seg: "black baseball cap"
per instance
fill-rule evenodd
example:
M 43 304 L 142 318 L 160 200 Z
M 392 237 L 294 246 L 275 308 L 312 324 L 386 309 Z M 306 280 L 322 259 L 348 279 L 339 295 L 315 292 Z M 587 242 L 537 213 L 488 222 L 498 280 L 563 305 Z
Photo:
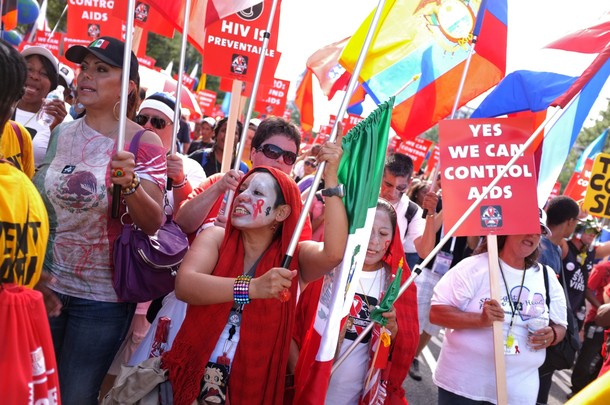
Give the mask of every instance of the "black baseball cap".
M 109 65 L 123 68 L 124 42 L 116 38 L 104 36 L 93 41 L 86 47 L 79 45 L 72 46 L 66 51 L 65 56 L 69 61 L 80 64 L 88 54 L 92 54 Z M 131 54 L 129 79 L 139 84 L 138 60 L 136 56 L 132 50 Z

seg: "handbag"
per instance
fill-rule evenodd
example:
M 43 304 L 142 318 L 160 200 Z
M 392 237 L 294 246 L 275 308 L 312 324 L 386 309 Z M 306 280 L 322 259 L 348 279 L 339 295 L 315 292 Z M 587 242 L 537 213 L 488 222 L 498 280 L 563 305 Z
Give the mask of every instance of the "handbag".
M 113 286 L 118 298 L 125 302 L 146 302 L 164 296 L 173 290 L 175 285 L 175 275 L 189 247 L 188 237 L 172 219 L 171 207 L 165 194 L 165 203 L 166 221 L 153 236 L 148 235 L 133 223 L 124 223 L 123 218 L 127 212 L 120 218 L 123 225 L 121 233 L 114 243 L 113 261 L 114 265 Z M 131 143 L 129 150 L 136 155 L 138 146 L 142 131 L 136 134 Z
M 578 330 L 578 324 L 575 316 L 572 311 L 569 299 L 565 290 L 565 276 L 562 270 L 562 275 L 563 283 L 562 287 L 566 296 L 567 312 L 567 319 L 568 323 L 565 337 L 562 341 L 555 345 L 551 346 L 546 349 L 546 356 L 545 361 L 542 367 L 550 368 L 557 370 L 571 369 L 574 365 L 576 354 L 580 349 L 581 345 Z M 546 266 L 543 266 L 545 274 L 546 303 L 550 311 L 550 296 L 548 288 L 548 271 Z

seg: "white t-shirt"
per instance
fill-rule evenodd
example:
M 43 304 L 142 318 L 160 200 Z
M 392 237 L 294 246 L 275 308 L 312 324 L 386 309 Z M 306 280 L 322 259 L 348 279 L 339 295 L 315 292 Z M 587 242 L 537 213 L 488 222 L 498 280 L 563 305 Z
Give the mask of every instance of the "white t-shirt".
M 15 121 L 23 125 L 29 131 L 32 138 L 32 143 L 34 155 L 35 165 L 37 167 L 41 164 L 45 156 L 49 141 L 51 132 L 49 126 L 39 124 L 35 116 L 37 113 L 28 112 L 17 108 L 15 114 Z M 74 120 L 70 114 L 67 114 L 62 122 L 69 122 Z
M 329 405 L 335 404 L 350 405 L 357 405 L 362 394 L 369 363 L 369 354 L 370 336 L 364 338 L 357 348 L 352 352 L 332 375 L 330 380 L 325 403 Z M 378 303 L 385 277 L 384 269 L 370 272 L 362 272 L 350 313 L 354 318 L 352 327 L 347 329 L 340 350 L 341 355 L 349 348 L 360 333 L 370 323 L 369 314 Z
M 426 222 L 422 216 L 423 210 L 419 205 L 417 211 L 409 223 L 405 216 L 409 206 L 409 199 L 404 193 L 398 203 L 394 205 L 396 211 L 398 224 L 405 253 L 416 253 L 415 245 L 413 241 L 423 234 Z M 404 233 L 408 226 L 407 234 Z
M 200 164 L 196 161 L 180 153 L 176 154 L 182 159 L 183 163 L 183 170 L 188 182 L 193 189 L 197 188 L 206 178 L 205 172 Z M 169 192 L 167 195 L 170 203 L 174 209 L 174 213 L 176 212 L 178 207 L 174 207 L 174 202 L 173 193 Z
M 496 393 L 494 355 L 492 327 L 472 329 L 447 329 L 438 362 L 433 378 L 436 385 L 454 393 L 471 399 L 496 403 Z M 546 293 L 544 281 L 544 273 L 537 265 L 526 270 L 519 302 L 522 309 L 515 314 L 512 330 L 515 346 L 519 348 L 519 354 L 505 355 L 506 376 L 509 405 L 535 404 L 539 386 L 538 369 L 545 359 L 545 350 L 533 351 L 527 347 L 527 323 L 536 309 L 545 308 L 544 316 L 548 319 L 549 311 L 546 305 Z M 449 305 L 466 312 L 481 313 L 483 304 L 490 296 L 488 253 L 484 253 L 466 258 L 460 262 L 439 281 L 434 290 L 431 305 Z M 564 293 L 556 277 L 549 277 L 549 292 L 551 296 L 550 320 L 566 327 L 566 305 Z M 519 293 L 524 270 L 512 268 L 501 260 L 501 267 L 512 298 L 516 301 Z M 505 343 L 511 316 L 511 310 L 502 276 L 498 275 L 500 283 L 501 303 L 505 313 L 503 328 L 503 339 Z

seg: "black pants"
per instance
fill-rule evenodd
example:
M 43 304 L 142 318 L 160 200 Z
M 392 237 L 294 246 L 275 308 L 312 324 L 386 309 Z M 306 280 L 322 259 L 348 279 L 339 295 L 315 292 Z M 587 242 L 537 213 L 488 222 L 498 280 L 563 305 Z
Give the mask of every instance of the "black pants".
M 596 379 L 602 366 L 603 360 L 601 353 L 602 346 L 604 342 L 604 333 L 601 327 L 599 332 L 596 324 L 591 322 L 584 325 L 584 341 L 573 369 L 571 380 L 573 393 L 577 393 L 591 382 Z

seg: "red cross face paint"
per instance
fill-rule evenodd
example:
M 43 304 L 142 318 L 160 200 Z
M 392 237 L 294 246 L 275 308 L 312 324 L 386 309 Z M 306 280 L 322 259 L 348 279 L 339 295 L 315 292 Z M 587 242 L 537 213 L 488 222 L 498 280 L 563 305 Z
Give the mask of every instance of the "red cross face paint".
M 255 229 L 270 226 L 275 220 L 275 211 L 274 206 L 278 196 L 276 189 L 276 181 L 270 174 L 261 172 L 254 174 L 246 179 L 242 184 L 236 195 L 231 217 L 232 225 L 239 229 Z

